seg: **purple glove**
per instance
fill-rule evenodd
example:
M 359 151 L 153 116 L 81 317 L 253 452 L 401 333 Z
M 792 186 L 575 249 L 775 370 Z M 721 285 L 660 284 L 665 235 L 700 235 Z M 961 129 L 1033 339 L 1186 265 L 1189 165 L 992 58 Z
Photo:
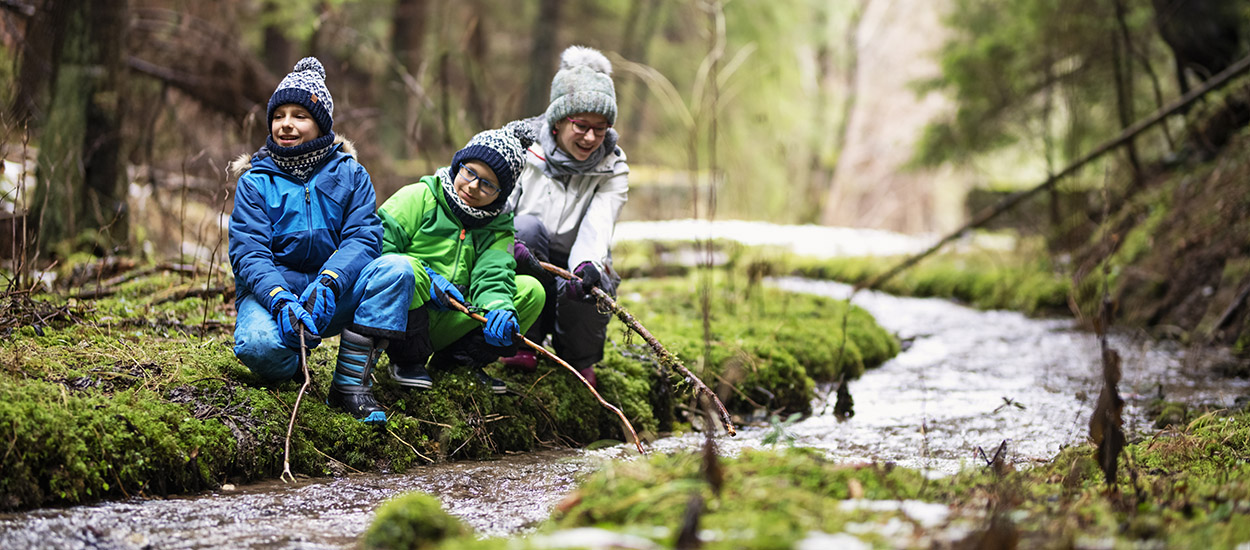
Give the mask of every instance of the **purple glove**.
M 610 294 L 613 290 L 611 281 L 592 261 L 584 261 L 575 268 L 573 274 L 580 280 L 573 280 L 568 283 L 565 290 L 569 298 L 585 302 L 594 302 L 594 297 L 592 289 L 597 287 Z
M 519 241 L 515 241 L 510 249 L 516 261 L 517 267 L 516 269 L 517 273 L 535 276 L 544 272 L 539 260 L 523 242 Z

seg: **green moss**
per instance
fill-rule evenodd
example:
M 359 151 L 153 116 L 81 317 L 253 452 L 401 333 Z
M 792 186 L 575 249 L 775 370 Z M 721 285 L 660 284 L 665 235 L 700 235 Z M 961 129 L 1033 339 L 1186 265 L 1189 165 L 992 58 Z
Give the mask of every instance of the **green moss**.
M 12 327 L 0 346 L 0 425 L 15 448 L 0 459 L 0 509 L 80 503 L 107 497 L 174 493 L 280 475 L 288 420 L 299 389 L 293 382 L 267 388 L 232 355 L 233 310 L 218 297 L 166 299 L 206 280 L 159 273 L 112 285 L 113 294 L 98 300 L 40 297 L 34 304 L 9 304 L 31 309 L 43 324 Z M 602 406 L 564 367 L 544 362 L 530 375 L 488 366 L 512 388 L 507 396 L 490 395 L 465 368 L 431 364 L 434 389 L 417 392 L 398 386 L 385 375 L 387 359 L 377 368 L 375 394 L 389 413 L 387 427 L 366 426 L 324 405 L 337 351 L 337 338 L 330 338 L 309 354 L 313 385 L 302 401 L 291 445 L 291 470 L 306 475 L 334 475 L 354 471 L 401 471 L 429 460 L 470 459 L 552 445 L 584 445 L 603 440 L 629 441 L 620 418 Z M 629 281 L 622 287 L 622 303 L 708 384 L 719 389 L 723 380 L 739 388 L 723 390 L 728 405 L 745 412 L 762 405 L 806 412 L 818 381 L 830 381 L 844 371 L 853 376 L 897 353 L 897 343 L 865 313 L 838 301 L 748 287 L 735 289 L 725 277 L 714 282 L 713 338 L 705 348 L 694 278 Z M 622 410 L 635 429 L 646 438 L 681 427 L 688 419 L 677 413 L 676 403 L 689 399 L 693 387 L 676 373 L 660 367 L 651 350 L 614 320 L 597 374 L 601 395 Z
M 412 492 L 390 500 L 379 507 L 374 521 L 362 538 L 362 547 L 369 549 L 410 549 L 421 550 L 437 548 L 442 541 L 449 538 L 468 534 L 471 530 L 457 518 L 444 511 L 436 497 L 424 493 Z

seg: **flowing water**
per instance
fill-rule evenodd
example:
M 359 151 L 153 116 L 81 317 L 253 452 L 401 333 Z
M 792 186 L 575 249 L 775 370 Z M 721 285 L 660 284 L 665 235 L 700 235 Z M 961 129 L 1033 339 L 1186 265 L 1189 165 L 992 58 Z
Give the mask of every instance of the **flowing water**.
M 1093 335 L 1075 330 L 1071 320 L 1036 320 L 1009 312 L 972 310 L 941 300 L 901 298 L 875 293 L 858 293 L 852 299 L 909 344 L 899 356 L 850 384 L 855 404 L 855 416 L 841 423 L 826 412 L 797 422 L 786 429 L 797 445 L 824 449 L 832 458 L 848 461 L 889 461 L 942 475 L 979 462 L 978 447 L 990 455 L 1006 440 L 1006 458 L 1017 465 L 1048 459 L 1064 446 L 1083 441 L 1100 384 L 1099 342 Z M 331 480 L 306 480 L 291 485 L 273 482 L 166 500 L 133 500 L 0 516 L 0 548 L 349 548 L 368 526 L 376 506 L 400 492 L 419 490 L 438 495 L 446 508 L 487 536 L 522 534 L 543 519 L 576 482 L 606 460 L 630 458 L 630 445 L 594 451 L 549 451 L 510 456 L 494 461 L 454 463 L 419 467 L 406 474 L 353 476 Z M 1150 430 L 1140 406 L 1159 393 L 1171 399 L 1231 406 L 1238 397 L 1250 395 L 1250 381 L 1218 379 L 1202 373 L 1200 354 L 1119 334 L 1111 342 L 1124 358 L 1124 378 L 1119 388 L 1127 400 L 1126 427 L 1135 434 Z M 843 284 L 779 278 L 772 283 L 789 290 L 846 298 L 850 290 Z M 742 426 L 737 437 L 720 439 L 723 453 L 760 446 L 771 426 Z M 651 446 L 653 453 L 697 449 L 703 440 L 697 435 L 661 439 Z

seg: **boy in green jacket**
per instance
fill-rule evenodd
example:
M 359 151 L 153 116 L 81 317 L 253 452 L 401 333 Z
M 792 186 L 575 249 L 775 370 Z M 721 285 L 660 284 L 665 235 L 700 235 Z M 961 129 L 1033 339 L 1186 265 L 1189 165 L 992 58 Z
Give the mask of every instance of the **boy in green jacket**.
M 400 189 L 378 209 L 384 230 L 382 255 L 403 255 L 410 261 L 415 282 L 404 339 L 393 340 L 386 351 L 391 361 L 391 375 L 401 386 L 430 388 L 433 383 L 424 366 L 436 351 L 435 363 L 466 365 L 494 394 L 507 392 L 504 383 L 487 375 L 481 368 L 499 358 L 514 356 L 521 341 L 519 336 L 536 321 L 546 298 L 541 284 L 531 276 L 517 276 L 510 248 L 514 241 L 513 214 L 507 200 L 524 165 L 524 151 L 534 140 L 529 126 L 513 123 L 504 128 L 480 132 L 453 156 L 451 166 L 438 169 L 435 174 Z M 486 325 L 448 307 L 448 297 L 477 309 L 487 320 Z

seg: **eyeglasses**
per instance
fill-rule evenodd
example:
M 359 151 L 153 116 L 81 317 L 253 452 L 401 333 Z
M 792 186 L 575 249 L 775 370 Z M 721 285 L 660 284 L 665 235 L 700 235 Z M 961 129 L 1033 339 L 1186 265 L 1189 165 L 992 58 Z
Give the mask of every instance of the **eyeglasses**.
M 486 179 L 481 177 L 471 168 L 462 162 L 459 166 L 461 173 L 461 177 L 468 183 L 472 183 L 477 182 L 479 189 L 485 194 L 489 196 L 494 195 L 500 192 L 500 188 L 497 184 L 493 183 Z
M 611 124 L 600 126 L 591 125 L 588 121 L 566 117 L 566 120 L 572 123 L 574 133 L 578 135 L 583 135 L 593 130 L 596 136 L 604 136 L 607 130 L 613 126 Z

